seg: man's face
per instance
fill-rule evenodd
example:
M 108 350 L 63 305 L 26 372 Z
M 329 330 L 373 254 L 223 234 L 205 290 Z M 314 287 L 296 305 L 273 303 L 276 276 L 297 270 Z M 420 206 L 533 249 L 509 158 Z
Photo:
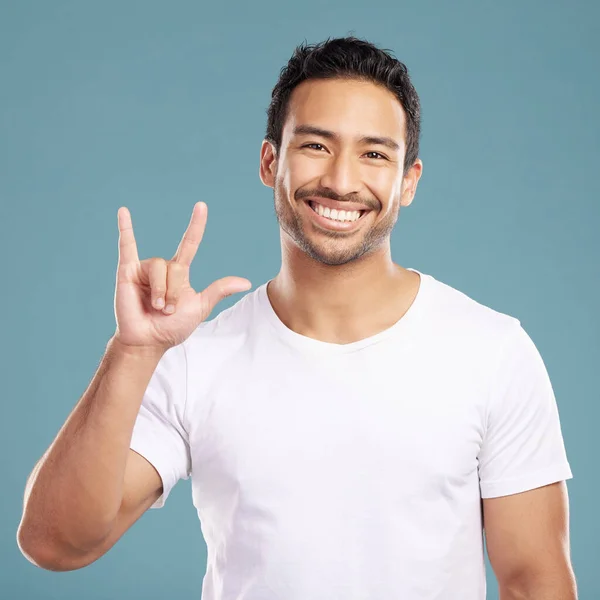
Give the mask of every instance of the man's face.
M 299 248 L 316 261 L 330 265 L 346 264 L 387 245 L 401 206 L 410 205 L 421 170 L 420 160 L 403 178 L 403 164 L 405 149 L 405 114 L 397 98 L 384 87 L 352 79 L 306 80 L 295 88 L 290 99 L 279 156 L 275 157 L 271 143 L 264 142 L 261 155 L 261 180 L 274 189 L 275 210 L 281 229 Z

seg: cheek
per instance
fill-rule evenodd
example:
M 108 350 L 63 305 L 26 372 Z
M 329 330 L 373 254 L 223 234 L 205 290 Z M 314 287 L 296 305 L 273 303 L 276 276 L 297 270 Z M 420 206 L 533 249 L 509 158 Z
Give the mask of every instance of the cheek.
M 397 176 L 395 170 L 384 168 L 372 168 L 365 172 L 365 178 L 375 187 L 376 187 L 383 192 L 389 194 L 398 193 L 401 183 L 401 178 Z
M 290 155 L 287 162 L 287 176 L 293 189 L 299 188 L 320 178 L 326 170 L 326 160 L 313 158 L 300 154 Z
M 388 169 L 383 169 L 371 169 L 365 173 L 364 181 L 373 194 L 386 205 L 382 207 L 385 212 L 390 210 L 394 203 L 400 196 L 402 179 Z

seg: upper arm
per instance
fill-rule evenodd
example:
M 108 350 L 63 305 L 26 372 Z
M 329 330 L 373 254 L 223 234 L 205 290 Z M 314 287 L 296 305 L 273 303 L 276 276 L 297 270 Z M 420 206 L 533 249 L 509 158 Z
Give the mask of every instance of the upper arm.
M 161 480 L 162 492 L 151 506 L 155 508 L 163 507 L 173 488 L 180 479 L 187 479 L 191 474 L 191 452 L 185 420 L 187 397 L 187 362 L 183 343 L 165 353 L 156 368 L 145 391 L 133 429 L 129 448 L 146 459 L 156 471 Z
M 75 564 L 69 564 L 68 570 L 82 568 L 94 562 L 108 552 L 124 534 L 150 507 L 162 495 L 162 481 L 156 469 L 143 457 L 133 450 L 129 450 L 126 466 L 122 502 L 114 524 L 109 534 L 100 545 L 91 552 L 77 560 Z
M 559 597 L 572 598 L 571 590 L 573 578 L 569 555 L 568 498 L 565 480 L 570 479 L 572 474 L 565 450 L 556 400 L 547 370 L 539 352 L 523 328 L 519 326 L 510 335 L 501 349 L 490 391 L 485 433 L 478 459 L 485 534 L 489 558 L 501 590 L 516 590 L 529 596 L 532 589 L 539 596 L 541 587 L 568 590 Z
M 541 355 L 531 339 L 522 327 L 518 326 L 512 330 L 501 349 L 490 386 L 485 429 L 481 448 L 478 456 L 480 485 L 482 498 L 490 498 L 515 494 L 572 478 L 572 474 L 566 453 L 556 399 L 550 379 Z
M 134 450 L 130 449 L 128 456 L 125 473 L 122 503 L 120 508 L 119 517 L 126 520 L 133 519 L 132 523 L 161 496 L 163 489 L 162 479 L 154 466 L 145 458 Z
M 542 578 L 554 578 L 564 584 L 565 578 L 572 578 L 572 569 L 570 561 L 569 526 L 569 509 L 567 488 L 564 481 L 555 483 L 524 492 L 506 496 L 483 499 L 483 512 L 485 536 L 489 559 L 500 586 L 512 586 Z
M 145 391 L 133 429 L 125 471 L 122 502 L 111 532 L 87 559 L 87 565 L 106 553 L 142 515 L 149 508 L 163 506 L 168 495 L 178 480 L 189 476 L 191 469 L 191 459 L 186 429 L 183 424 L 186 395 L 186 359 L 183 345 L 178 345 L 166 352 L 158 364 Z

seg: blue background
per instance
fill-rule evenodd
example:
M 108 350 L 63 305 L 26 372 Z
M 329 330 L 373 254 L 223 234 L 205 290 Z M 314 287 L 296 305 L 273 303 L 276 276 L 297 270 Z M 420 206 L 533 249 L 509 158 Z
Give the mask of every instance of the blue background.
M 208 202 L 209 218 L 205 237 L 192 268 L 192 283 L 198 290 L 225 274 L 248 277 L 255 287 L 277 273 L 280 262 L 279 239 L 271 192 L 258 179 L 259 151 L 270 93 L 280 70 L 298 43 L 353 33 L 390 49 L 407 64 L 422 102 L 424 171 L 413 206 L 401 212 L 392 240 L 394 261 L 431 274 L 492 308 L 518 317 L 539 348 L 554 384 L 573 479 L 570 483 L 572 556 L 581 598 L 600 597 L 598 445 L 600 337 L 599 235 L 600 85 L 599 2 L 477 2 L 327 1 L 230 3 L 124 1 L 83 2 L 0 1 L 0 241 L 2 253 L 2 308 L 0 312 L 3 416 L 0 422 L 0 456 L 3 482 L 0 509 L 0 595 L 12 599 L 200 598 L 206 551 L 187 480 L 178 484 L 164 509 L 150 511 L 100 560 L 79 572 L 53 573 L 34 568 L 19 552 L 16 539 L 26 478 L 88 385 L 114 328 L 113 298 L 117 251 L 117 209 L 124 204 L 131 211 L 141 257 L 173 255 L 197 200 Z M 497 599 L 496 583 L 488 562 L 489 599 Z M 219 305 L 213 316 L 239 299 L 236 295 Z

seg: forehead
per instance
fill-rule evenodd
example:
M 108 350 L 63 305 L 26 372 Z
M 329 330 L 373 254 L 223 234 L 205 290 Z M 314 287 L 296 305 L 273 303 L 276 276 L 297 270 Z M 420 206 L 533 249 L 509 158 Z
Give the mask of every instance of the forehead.
M 288 107 L 283 133 L 284 138 L 290 136 L 296 126 L 306 124 L 333 131 L 343 136 L 379 135 L 393 137 L 400 145 L 404 143 L 405 115 L 402 107 L 396 96 L 384 87 L 370 82 L 341 79 L 313 79 L 304 81 L 296 87 L 292 93 Z

